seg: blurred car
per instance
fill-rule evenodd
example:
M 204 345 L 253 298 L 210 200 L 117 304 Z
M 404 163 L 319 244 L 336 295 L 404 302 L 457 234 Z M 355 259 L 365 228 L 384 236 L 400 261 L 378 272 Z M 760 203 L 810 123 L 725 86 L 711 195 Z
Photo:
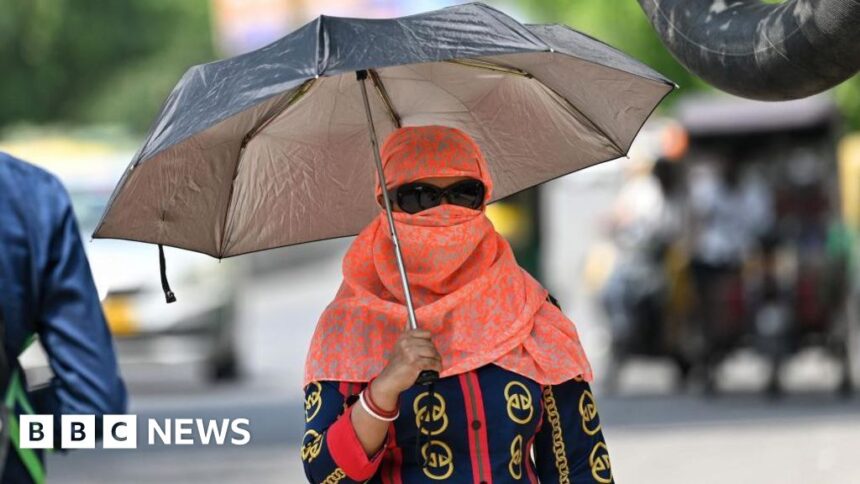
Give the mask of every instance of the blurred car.
M 240 374 L 236 327 L 236 313 L 241 266 L 234 260 L 218 261 L 201 254 L 165 247 L 168 277 L 178 300 L 167 306 L 161 287 L 157 246 L 118 240 L 90 240 L 117 181 L 133 155 L 133 150 L 104 142 L 64 137 L 38 137 L 0 144 L 1 149 L 44 168 L 60 177 L 69 192 L 107 320 L 115 338 L 120 364 L 204 364 L 206 378 L 212 381 L 236 379 Z

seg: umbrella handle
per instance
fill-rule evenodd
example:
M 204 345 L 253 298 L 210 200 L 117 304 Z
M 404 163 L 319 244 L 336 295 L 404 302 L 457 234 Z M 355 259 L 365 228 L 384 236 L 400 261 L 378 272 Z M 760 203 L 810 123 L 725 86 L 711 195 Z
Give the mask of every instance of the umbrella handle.
M 423 370 L 419 375 L 416 381 L 416 385 L 428 385 L 435 382 L 439 380 L 439 373 L 434 370 Z

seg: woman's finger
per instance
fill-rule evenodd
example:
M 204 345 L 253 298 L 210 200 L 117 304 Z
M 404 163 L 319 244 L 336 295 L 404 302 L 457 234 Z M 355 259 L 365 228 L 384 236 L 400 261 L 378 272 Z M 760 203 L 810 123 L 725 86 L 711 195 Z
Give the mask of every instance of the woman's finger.
M 418 361 L 420 370 L 434 370 L 441 373 L 442 367 L 441 360 L 432 358 L 422 358 Z
M 432 340 L 415 338 L 411 338 L 404 341 L 404 345 L 407 347 L 417 346 L 424 347 L 436 347 Z
M 408 356 L 411 361 L 415 361 L 419 358 L 433 358 L 431 359 L 442 361 L 442 356 L 436 351 L 433 350 L 425 349 L 409 351 Z
M 437 350 L 432 346 L 417 346 L 417 345 L 410 348 L 413 355 L 424 358 L 430 358 L 434 359 L 441 360 L 441 357 Z
M 431 339 L 415 338 L 409 338 L 403 341 L 406 347 L 417 346 L 424 346 L 435 347 L 434 343 Z
M 432 338 L 432 334 L 430 331 L 418 329 L 412 330 L 406 330 L 404 335 L 408 338 L 415 338 L 425 340 L 429 340 Z

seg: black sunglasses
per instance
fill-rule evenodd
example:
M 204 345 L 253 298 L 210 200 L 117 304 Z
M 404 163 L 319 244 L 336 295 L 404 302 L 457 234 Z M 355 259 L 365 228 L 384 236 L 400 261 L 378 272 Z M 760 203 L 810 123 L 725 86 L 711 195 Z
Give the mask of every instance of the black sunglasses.
M 451 204 L 473 209 L 478 209 L 483 204 L 485 193 L 485 186 L 481 181 L 474 179 L 467 179 L 442 188 L 427 183 L 415 182 L 404 184 L 389 192 L 389 196 L 396 200 L 398 206 L 406 213 L 413 214 L 431 208 L 439 206 L 444 198 Z

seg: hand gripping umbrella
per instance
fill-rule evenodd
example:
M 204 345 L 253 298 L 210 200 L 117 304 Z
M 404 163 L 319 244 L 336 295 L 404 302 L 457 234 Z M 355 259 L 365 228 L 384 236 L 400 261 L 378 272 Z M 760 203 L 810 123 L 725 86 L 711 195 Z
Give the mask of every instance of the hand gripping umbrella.
M 495 200 L 574 171 L 625 155 L 640 127 L 675 83 L 617 50 L 565 26 L 554 24 L 522 24 L 485 4 L 473 3 L 395 19 L 358 19 L 321 16 L 283 38 L 256 51 L 189 69 L 168 97 L 145 142 L 118 183 L 94 236 L 158 243 L 164 291 L 169 303 L 174 298 L 165 278 L 163 244 L 223 258 L 266 249 L 356 234 L 379 212 L 374 192 L 374 171 L 385 187 L 377 140 L 400 126 L 434 124 L 448 125 L 466 131 L 478 142 L 490 166 Z M 381 191 L 404 290 L 409 328 L 418 327 L 387 194 Z

